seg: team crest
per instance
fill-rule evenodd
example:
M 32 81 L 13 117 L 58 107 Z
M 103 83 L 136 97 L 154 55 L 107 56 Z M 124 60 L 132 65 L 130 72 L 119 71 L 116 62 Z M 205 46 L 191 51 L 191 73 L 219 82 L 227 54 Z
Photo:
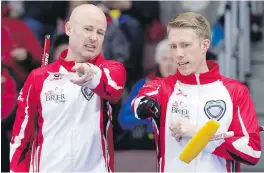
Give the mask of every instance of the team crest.
M 95 93 L 91 91 L 87 86 L 85 86 L 81 87 L 81 89 L 82 93 L 87 100 L 90 101 L 91 97 L 92 98 L 94 94 Z
M 222 118 L 226 111 L 226 103 L 222 100 L 211 100 L 207 102 L 206 103 L 204 109 L 205 114 L 206 114 L 209 119 L 213 119 L 218 121 Z

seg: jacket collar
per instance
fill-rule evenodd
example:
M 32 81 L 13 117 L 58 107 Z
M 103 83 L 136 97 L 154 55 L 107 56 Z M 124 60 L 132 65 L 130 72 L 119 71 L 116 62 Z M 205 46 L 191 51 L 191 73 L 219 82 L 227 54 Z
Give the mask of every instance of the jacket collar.
M 214 82 L 220 79 L 221 76 L 219 70 L 219 65 L 215 62 L 211 60 L 208 60 L 207 62 L 206 60 L 209 70 L 208 72 L 202 73 L 198 75 L 194 74 L 189 74 L 191 75 L 184 76 L 177 70 L 176 76 L 179 81 L 186 84 L 197 85 L 199 81 L 200 84 L 206 84 Z
M 68 49 L 63 50 L 58 58 L 54 63 L 55 64 L 51 63 L 51 64 L 47 66 L 47 72 L 50 74 L 68 74 L 70 72 L 75 72 L 72 69 L 72 67 L 77 63 L 74 61 L 66 61 L 65 59 L 67 55 L 68 51 Z M 86 62 L 93 64 L 97 66 L 100 66 L 104 60 L 103 56 L 100 53 L 99 55 L 92 59 L 93 60 L 89 60 Z M 64 68 L 61 68 L 62 67 Z
M 73 61 L 66 61 L 65 59 L 67 55 L 68 51 L 68 49 L 65 49 L 60 55 L 57 61 L 58 61 L 58 63 L 64 67 L 67 71 L 72 72 L 73 72 L 72 68 L 75 64 L 77 62 Z M 87 61 L 87 62 L 98 66 L 102 63 L 104 59 L 102 55 L 100 53 L 99 55 L 92 59 Z

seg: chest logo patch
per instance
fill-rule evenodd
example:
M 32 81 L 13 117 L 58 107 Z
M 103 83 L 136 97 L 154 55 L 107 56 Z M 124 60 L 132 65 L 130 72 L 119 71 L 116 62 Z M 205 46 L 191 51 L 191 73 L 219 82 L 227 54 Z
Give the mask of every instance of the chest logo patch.
M 53 90 L 50 90 L 46 92 L 45 93 L 45 100 L 48 101 L 54 101 L 56 103 L 65 103 L 66 101 L 65 95 L 63 89 L 57 87 Z
M 204 111 L 207 116 L 209 119 L 213 119 L 219 121 L 224 115 L 226 111 L 226 103 L 222 100 L 211 100 L 207 102 L 206 103 L 204 107 Z
M 187 109 L 187 104 L 185 104 L 185 103 L 181 101 L 178 103 L 178 101 L 176 101 L 172 104 L 171 111 L 171 112 L 176 114 L 183 118 L 185 118 L 190 119 L 189 112 L 188 107 Z
M 95 92 L 92 92 L 87 86 L 83 87 L 85 86 L 81 87 L 81 91 L 85 98 L 86 98 L 89 102 L 92 97 L 93 97 L 94 93 Z

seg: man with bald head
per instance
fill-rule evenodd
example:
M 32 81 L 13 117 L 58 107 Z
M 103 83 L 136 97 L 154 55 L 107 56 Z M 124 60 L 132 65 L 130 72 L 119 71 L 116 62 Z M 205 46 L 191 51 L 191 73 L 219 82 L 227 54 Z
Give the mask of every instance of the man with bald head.
M 92 59 L 98 55 L 101 51 L 107 26 L 106 16 L 101 10 L 101 9 L 93 5 L 89 4 L 85 4 L 77 7 L 73 10 L 69 20 L 66 24 L 65 29 L 66 33 L 69 37 L 69 46 L 68 53 L 66 57 L 67 60 L 73 60 L 78 63 L 87 62 L 87 58 Z
M 107 26 L 106 18 L 103 12 L 97 7 L 93 5 L 82 5 L 77 7 L 73 10 L 69 20 L 65 26 L 66 33 L 69 37 L 69 45 L 67 49 L 63 51 L 56 61 L 44 67 L 37 68 L 31 72 L 20 93 L 18 99 L 18 108 L 10 145 L 10 166 L 12 172 L 26 172 L 30 171 L 57 172 L 113 172 L 113 148 L 113 139 L 111 119 L 112 119 L 112 113 L 110 103 L 116 103 L 120 99 L 126 80 L 126 72 L 123 65 L 118 62 L 110 60 L 105 60 L 101 54 L 103 41 Z

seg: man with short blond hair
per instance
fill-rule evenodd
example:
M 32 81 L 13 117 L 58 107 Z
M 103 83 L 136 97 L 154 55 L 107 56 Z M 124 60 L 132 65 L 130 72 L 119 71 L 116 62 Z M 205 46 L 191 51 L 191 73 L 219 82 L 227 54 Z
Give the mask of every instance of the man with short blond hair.
M 157 170 L 163 172 L 240 172 L 240 162 L 249 165 L 254 165 L 258 163 L 261 153 L 261 146 L 260 135 L 258 129 L 258 122 L 254 105 L 247 87 L 238 81 L 222 76 L 219 71 L 219 67 L 217 63 L 213 61 L 206 61 L 206 53 L 210 46 L 211 36 L 210 24 L 202 15 L 191 12 L 186 12 L 178 15 L 170 21 L 167 28 L 170 50 L 172 56 L 177 66 L 177 73 L 166 78 L 154 80 L 147 84 L 138 92 L 138 96 L 132 101 L 132 107 L 136 117 L 141 119 L 152 118 L 155 130 L 154 129 L 157 147 Z M 220 122 L 220 127 L 217 133 L 224 133 L 230 131 L 234 132 L 234 136 L 216 141 L 211 141 L 197 157 L 189 164 L 187 164 L 179 160 L 179 156 L 186 145 L 198 130 L 210 119 Z

